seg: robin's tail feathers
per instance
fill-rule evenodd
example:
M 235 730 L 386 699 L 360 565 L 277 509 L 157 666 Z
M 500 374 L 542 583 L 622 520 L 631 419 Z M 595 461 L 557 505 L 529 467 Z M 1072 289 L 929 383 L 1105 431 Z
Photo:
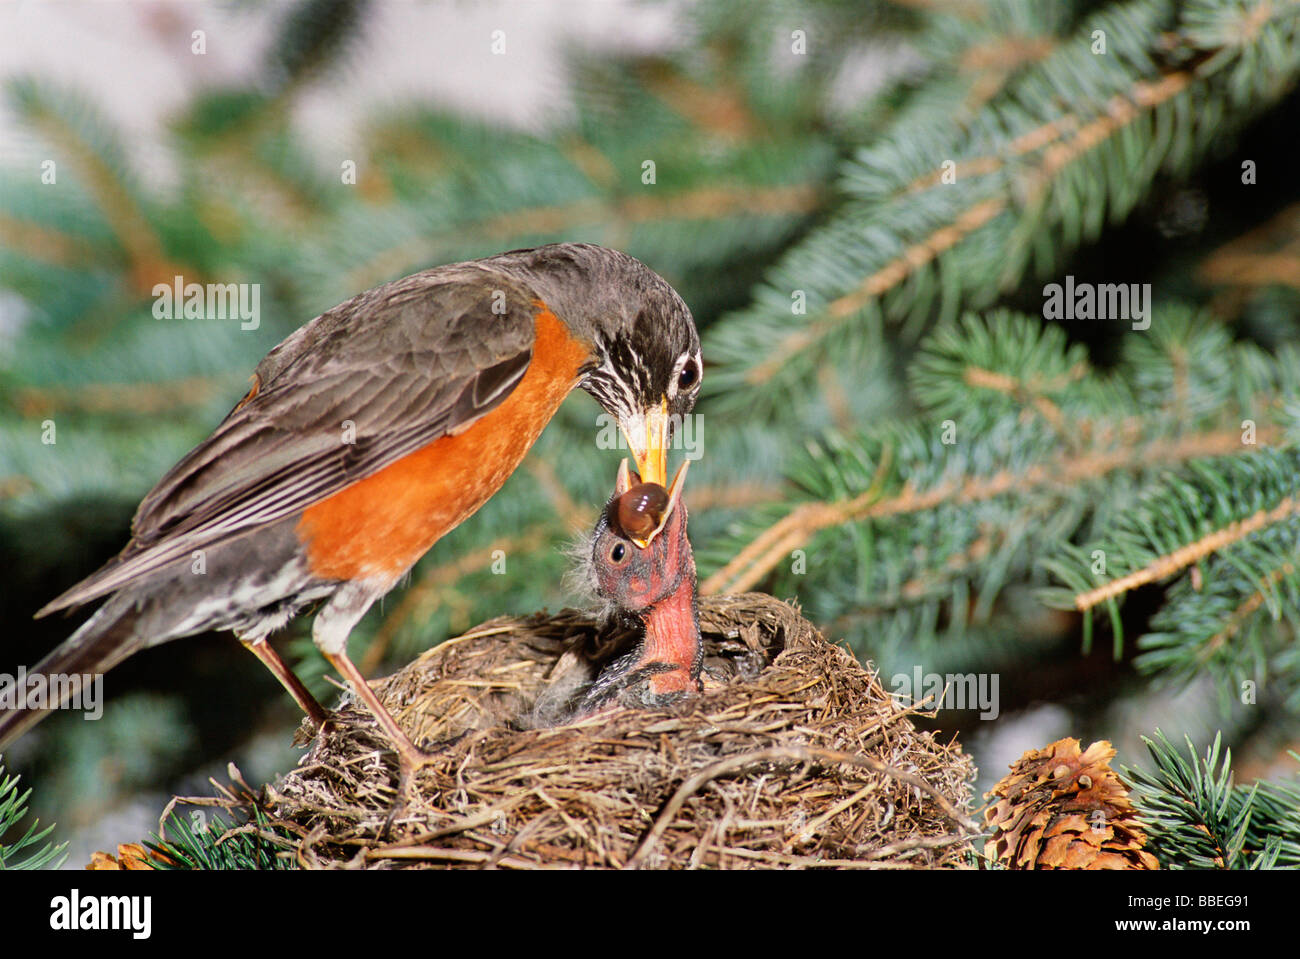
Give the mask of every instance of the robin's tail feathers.
M 27 682 L 20 687 L 15 683 L 11 696 L 4 696 L 4 708 L 0 715 L 0 751 L 47 716 L 49 712 L 64 705 L 75 692 L 81 691 L 84 704 L 88 686 L 98 692 L 93 680 L 136 651 L 143 643 L 136 628 L 140 617 L 136 604 L 128 599 L 116 597 L 107 602 L 69 638 L 27 673 Z M 44 684 L 38 697 L 32 694 L 32 683 Z

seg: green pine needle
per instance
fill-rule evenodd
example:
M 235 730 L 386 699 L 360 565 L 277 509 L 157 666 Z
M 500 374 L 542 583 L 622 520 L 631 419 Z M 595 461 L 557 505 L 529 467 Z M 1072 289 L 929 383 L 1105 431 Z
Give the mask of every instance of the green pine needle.
M 39 820 L 34 820 L 16 840 L 7 843 L 0 841 L 0 870 L 31 870 L 45 868 L 59 868 L 66 858 L 65 851 L 67 842 L 56 845 L 46 843 L 38 848 L 33 848 L 53 832 L 54 824 L 39 829 Z M 18 792 L 19 776 L 7 776 L 4 766 L 0 763 L 0 839 L 13 829 L 27 814 L 27 802 L 32 790 Z
M 1202 759 L 1189 738 L 1185 757 L 1157 729 L 1154 738 L 1143 738 L 1156 768 L 1150 772 L 1125 767 L 1124 775 L 1133 785 L 1135 803 L 1150 835 L 1147 848 L 1158 858 L 1163 869 L 1190 869 L 1300 868 L 1300 779 L 1290 783 L 1258 783 L 1248 788 L 1233 783 L 1231 751 L 1222 747 L 1219 733 Z
M 221 817 L 201 809 L 194 809 L 189 817 L 175 810 L 164 824 L 165 839 L 155 835 L 143 845 L 158 855 L 168 857 L 172 862 L 160 862 L 151 856 L 147 861 L 158 870 L 290 870 L 298 868 L 296 861 L 284 852 L 294 846 L 291 836 L 271 830 L 259 809 L 252 820 L 241 829 L 234 829 Z M 272 837 L 281 835 L 285 842 L 276 842 Z

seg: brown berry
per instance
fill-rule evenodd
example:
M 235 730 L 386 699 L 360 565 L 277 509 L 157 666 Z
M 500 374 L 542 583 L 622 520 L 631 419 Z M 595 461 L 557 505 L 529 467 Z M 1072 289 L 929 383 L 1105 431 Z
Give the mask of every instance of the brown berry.
M 645 538 L 657 528 L 669 502 L 668 492 L 658 483 L 641 483 L 632 487 L 620 496 L 617 503 L 617 517 L 619 525 L 627 535 Z

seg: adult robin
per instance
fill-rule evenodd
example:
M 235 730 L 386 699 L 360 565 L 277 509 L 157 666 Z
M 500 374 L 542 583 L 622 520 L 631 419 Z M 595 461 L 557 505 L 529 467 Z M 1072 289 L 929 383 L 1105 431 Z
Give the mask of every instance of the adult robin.
M 600 675 L 580 701 L 576 713 L 591 713 L 615 701 L 628 705 L 664 705 L 701 690 L 702 645 L 700 641 L 696 568 L 687 534 L 687 509 L 679 502 L 688 462 L 683 464 L 670 489 L 630 474 L 624 459 L 614 493 L 602 513 L 592 534 L 588 574 L 595 591 L 608 605 L 605 615 L 620 618 L 642 636 L 636 649 L 617 660 Z M 644 549 L 637 544 L 648 536 L 653 541 Z
M 363 292 L 309 322 L 272 350 L 255 369 L 250 391 L 207 439 L 182 459 L 142 501 L 133 519 L 131 539 L 117 558 L 37 612 L 38 616 L 108 597 L 96 613 L 35 668 L 46 675 L 102 673 L 140 649 L 208 630 L 229 629 L 267 665 L 317 725 L 327 715 L 266 641 L 308 604 L 323 603 L 312 625 L 316 646 L 370 708 L 397 751 L 404 781 L 425 756 L 397 726 L 346 653 L 347 636 L 369 607 L 392 587 L 438 539 L 476 511 L 512 473 L 572 388 L 582 386 L 618 421 L 642 475 L 663 485 L 671 424 L 693 408 L 701 382 L 700 342 L 688 307 L 666 281 L 629 255 L 589 244 L 567 242 L 434 268 Z M 0 716 L 0 748 L 43 717 L 45 710 L 14 708 Z

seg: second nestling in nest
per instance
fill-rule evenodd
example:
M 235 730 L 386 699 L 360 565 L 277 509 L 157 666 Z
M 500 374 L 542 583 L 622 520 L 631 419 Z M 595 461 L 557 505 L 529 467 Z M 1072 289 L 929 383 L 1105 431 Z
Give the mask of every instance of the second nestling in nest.
M 270 822 L 301 837 L 294 854 L 303 865 L 319 867 L 661 867 L 938 866 L 964 863 L 978 827 L 967 815 L 974 769 L 961 749 L 915 729 L 908 714 L 848 652 L 827 642 L 793 607 L 760 593 L 696 600 L 695 571 L 686 532 L 686 509 L 679 503 L 645 550 L 628 551 L 625 539 L 643 539 L 637 499 L 625 472 L 593 535 L 590 570 L 598 592 L 612 605 L 605 615 L 571 611 L 498 618 L 429 651 L 374 687 L 411 738 L 437 750 L 439 761 L 423 769 L 401 814 L 389 823 L 397 782 L 389 748 L 368 711 L 349 701 L 339 709 L 334 730 L 320 737 L 295 771 L 269 790 L 262 810 Z

